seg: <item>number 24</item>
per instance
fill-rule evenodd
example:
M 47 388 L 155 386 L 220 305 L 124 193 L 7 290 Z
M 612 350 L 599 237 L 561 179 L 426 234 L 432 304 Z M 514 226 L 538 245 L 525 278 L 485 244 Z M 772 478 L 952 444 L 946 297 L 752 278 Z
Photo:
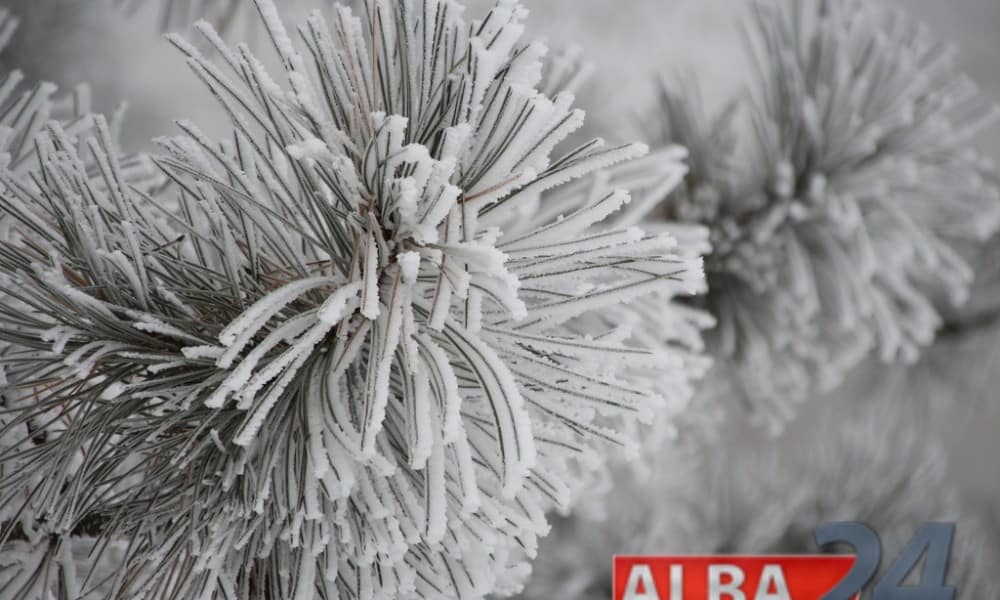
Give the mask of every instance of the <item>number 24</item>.
M 873 590 L 872 600 L 954 600 L 956 588 L 944 585 L 950 551 L 954 535 L 955 525 L 951 523 L 929 523 L 920 528 L 898 558 L 878 581 Z M 838 585 L 824 596 L 822 600 L 851 600 L 870 581 L 880 567 L 882 550 L 878 535 L 866 525 L 856 522 L 835 522 L 818 527 L 814 535 L 817 544 L 821 547 L 840 542 L 850 544 L 855 549 L 856 559 L 851 570 Z M 918 586 L 904 586 L 903 582 L 926 552 L 926 560 Z

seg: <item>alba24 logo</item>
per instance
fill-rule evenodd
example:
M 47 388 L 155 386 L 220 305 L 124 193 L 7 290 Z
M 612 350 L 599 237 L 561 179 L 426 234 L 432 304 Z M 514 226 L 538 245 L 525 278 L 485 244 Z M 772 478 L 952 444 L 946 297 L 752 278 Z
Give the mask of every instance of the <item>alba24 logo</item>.
M 856 522 L 838 522 L 822 526 L 815 531 L 815 541 L 821 549 L 836 544 L 847 544 L 853 548 L 854 554 L 841 555 L 649 556 L 615 556 L 613 560 L 613 600 L 859 600 L 861 592 L 871 583 L 882 562 L 882 546 L 878 536 L 869 526 Z M 872 600 L 955 600 L 956 589 L 945 584 L 949 557 L 955 529 L 954 523 L 928 523 L 918 530 L 904 550 L 872 587 Z M 921 568 L 917 586 L 903 584 L 919 564 Z

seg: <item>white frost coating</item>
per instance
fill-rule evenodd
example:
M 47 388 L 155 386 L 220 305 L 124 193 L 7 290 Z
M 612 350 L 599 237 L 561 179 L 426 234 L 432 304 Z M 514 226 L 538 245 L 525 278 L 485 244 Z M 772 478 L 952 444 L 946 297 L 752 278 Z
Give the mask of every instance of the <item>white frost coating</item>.
M 275 361 L 248 383 L 246 390 L 242 392 L 243 397 L 247 398 L 251 390 L 254 394 L 264 383 L 255 384 L 254 379 L 258 379 L 263 382 L 268 380 L 279 372 L 277 365 L 288 366 L 264 399 L 257 402 L 257 407 L 233 440 L 236 445 L 247 446 L 254 440 L 267 415 L 280 398 L 281 393 L 291 380 L 308 357 L 308 352 L 330 331 L 330 326 L 324 323 L 316 325 L 299 339 L 292 348 L 282 355 L 282 359 Z
M 206 359 L 217 359 L 226 349 L 216 346 L 210 346 L 204 345 L 202 346 L 191 346 L 182 348 L 181 352 L 184 357 L 191 360 Z
M 409 286 L 416 285 L 420 264 L 420 256 L 419 252 L 409 251 L 401 254 L 397 257 L 399 263 L 402 270 L 402 275 L 404 283 Z
M 402 313 L 402 297 L 404 293 L 397 278 L 391 297 L 395 300 L 386 312 L 375 321 L 373 352 L 369 361 L 366 387 L 364 411 L 361 419 L 362 453 L 369 457 L 374 454 L 377 434 L 381 431 L 389 395 L 390 377 L 395 352 L 400 340 Z
M 337 289 L 324 303 L 320 308 L 318 312 L 318 316 L 319 320 L 329 325 L 333 325 L 341 321 L 345 316 L 349 314 L 353 304 L 357 301 L 357 296 L 361 289 L 361 285 L 358 281 L 345 285 Z
M 304 333 L 313 326 L 314 316 L 310 314 L 305 314 L 289 320 L 273 330 L 241 360 L 238 366 L 229 372 L 226 378 L 206 401 L 205 405 L 211 408 L 221 408 L 230 394 L 237 392 L 244 399 L 240 401 L 240 407 L 246 409 L 253 394 L 246 394 L 248 384 L 258 364 L 265 355 L 284 342 L 292 340 Z M 235 354 L 229 362 L 235 359 Z
M 167 324 L 155 318 L 150 318 L 147 320 L 141 320 L 132 324 L 135 328 L 141 331 L 163 335 L 177 339 L 196 343 L 202 341 L 197 337 L 192 335 L 176 327 Z
M 265 26 L 270 34 L 270 37 L 276 48 L 279 55 L 282 59 L 290 61 L 297 53 L 291 40 L 287 33 L 283 22 L 276 6 L 272 0 L 254 0 L 257 9 Z
M 444 537 L 446 530 L 446 517 L 447 505 L 446 498 L 447 488 L 445 484 L 445 451 L 440 439 L 436 439 L 427 462 L 425 492 L 427 499 L 426 512 L 427 516 L 426 535 L 427 544 L 438 544 Z
M 477 288 L 471 288 L 466 301 L 466 311 L 467 315 L 466 322 L 466 328 L 473 333 L 478 333 L 482 326 L 482 316 L 483 294 Z M 526 314 L 526 310 L 522 310 L 521 315 Z
M 250 337 L 265 327 L 268 320 L 286 307 L 286 305 L 305 293 L 318 288 L 335 284 L 336 280 L 330 277 L 314 277 L 291 282 L 272 292 L 251 306 L 221 332 L 218 338 L 221 343 L 228 347 L 239 347 L 240 341 L 244 345 L 248 342 Z
M 435 442 L 435 429 L 440 429 L 435 424 L 437 413 L 432 406 L 430 396 L 430 384 L 427 373 L 421 368 L 415 376 L 415 391 L 410 402 L 411 406 L 411 413 L 407 416 L 411 423 L 412 437 L 410 444 L 410 465 L 416 470 L 422 469 L 435 447 L 442 445 Z
M 379 300 L 379 254 L 374 235 L 368 231 L 363 273 L 364 285 L 362 292 L 362 299 L 361 314 L 372 321 L 380 315 Z
M 325 142 L 318 138 L 311 138 L 285 147 L 287 152 L 293 159 L 301 161 L 306 159 L 319 160 L 330 155 L 330 153 Z
M 443 443 L 451 443 L 461 436 L 461 408 L 462 400 L 459 390 L 458 381 L 447 355 L 441 347 L 426 335 L 420 335 L 418 342 L 426 354 L 427 366 L 435 376 L 435 383 L 439 388 L 437 397 L 444 405 L 439 409 L 443 415 Z

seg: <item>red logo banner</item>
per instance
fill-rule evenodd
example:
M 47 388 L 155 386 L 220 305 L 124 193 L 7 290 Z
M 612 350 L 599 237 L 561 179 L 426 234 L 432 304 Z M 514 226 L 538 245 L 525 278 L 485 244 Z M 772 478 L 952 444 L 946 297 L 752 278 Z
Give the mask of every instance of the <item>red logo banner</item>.
M 734 556 L 636 556 L 620 555 L 613 558 L 613 600 L 820 600 L 842 580 L 852 568 L 855 558 L 851 555 L 756 555 Z

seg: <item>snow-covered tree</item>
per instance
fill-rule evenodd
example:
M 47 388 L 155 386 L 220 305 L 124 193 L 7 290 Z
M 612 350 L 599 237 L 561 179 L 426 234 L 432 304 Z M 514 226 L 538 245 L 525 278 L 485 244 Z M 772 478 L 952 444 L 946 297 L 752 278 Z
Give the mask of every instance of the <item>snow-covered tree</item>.
M 512 590 L 547 526 L 545 511 L 571 503 L 582 473 L 632 443 L 633 422 L 653 420 L 667 399 L 683 400 L 697 371 L 697 314 L 681 307 L 652 347 L 613 320 L 625 304 L 653 297 L 668 314 L 671 299 L 702 287 L 699 242 L 614 221 L 630 198 L 591 173 L 646 153 L 642 144 L 607 147 L 598 139 L 554 155 L 556 146 L 583 123 L 570 93 L 542 94 L 545 47 L 520 41 L 524 8 L 506 0 L 472 23 L 448 0 L 379 1 L 362 20 L 340 6 L 329 23 L 316 14 L 299 29 L 301 44 L 293 42 L 271 1 L 255 3 L 287 81 L 282 87 L 245 46 L 227 47 L 211 27 L 200 25 L 214 58 L 173 37 L 234 128 L 229 140 L 211 141 L 191 123 L 180 123 L 183 135 L 161 141 L 165 154 L 155 160 L 172 184 L 166 191 L 128 184 L 105 120 L 76 136 L 53 122 L 34 141 L 39 163 L 22 179 L 4 173 L 2 195 L 17 236 L 0 251 L 0 336 L 9 346 L 6 369 L 14 412 L 1 431 L 7 445 L 0 457 L 0 505 L 30 511 L 57 536 L 69 536 L 88 521 L 101 541 L 128 540 L 108 593 L 139 596 L 290 598 L 475 597 Z M 592 182 L 574 193 L 553 189 L 586 176 Z M 665 178 L 675 181 L 682 169 L 674 152 Z M 629 377 L 634 370 L 660 371 L 656 378 Z M 17 527 L 12 518 L 2 531 L 9 538 Z M 654 389 L 671 380 L 679 389 Z

